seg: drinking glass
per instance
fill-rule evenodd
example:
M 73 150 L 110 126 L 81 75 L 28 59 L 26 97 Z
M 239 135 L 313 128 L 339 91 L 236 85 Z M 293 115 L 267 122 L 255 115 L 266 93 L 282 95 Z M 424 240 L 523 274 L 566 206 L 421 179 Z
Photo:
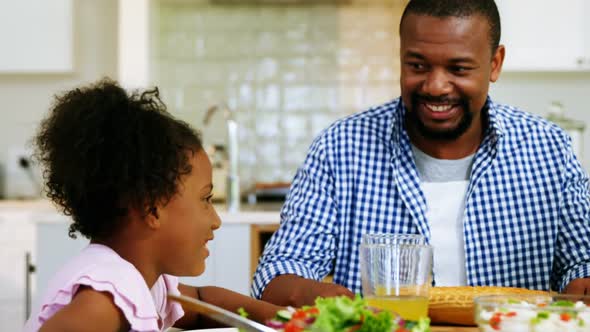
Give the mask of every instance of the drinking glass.
M 424 236 L 419 234 L 405 234 L 383 233 L 368 233 L 363 235 L 362 240 L 362 244 L 381 244 L 385 245 L 406 244 L 426 244 L 426 240 Z
M 363 241 L 360 247 L 360 259 L 362 290 L 363 296 L 369 305 L 380 309 L 392 311 L 398 314 L 406 320 L 417 320 L 422 317 L 427 317 L 428 311 L 428 293 L 431 283 L 432 259 L 432 247 L 426 244 L 424 239 L 421 235 L 375 234 L 368 234 L 363 237 Z

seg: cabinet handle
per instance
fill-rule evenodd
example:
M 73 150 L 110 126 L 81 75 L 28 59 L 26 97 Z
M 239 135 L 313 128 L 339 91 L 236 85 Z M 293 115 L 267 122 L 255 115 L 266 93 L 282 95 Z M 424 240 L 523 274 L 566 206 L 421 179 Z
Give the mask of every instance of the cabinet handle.
M 31 303 L 32 299 L 31 284 L 31 274 L 36 272 L 36 267 L 32 264 L 31 253 L 27 251 L 25 254 L 25 304 L 25 321 L 28 319 L 31 312 Z

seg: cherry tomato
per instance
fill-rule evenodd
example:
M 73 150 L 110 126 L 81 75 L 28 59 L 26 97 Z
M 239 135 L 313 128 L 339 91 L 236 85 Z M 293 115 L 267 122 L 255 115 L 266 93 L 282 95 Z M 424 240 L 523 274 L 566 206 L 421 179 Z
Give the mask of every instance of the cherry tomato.
M 294 312 L 292 316 L 292 319 L 305 319 L 308 315 L 305 311 L 301 310 L 298 310 Z
M 312 315 L 318 315 L 319 313 L 319 309 L 316 307 L 312 307 L 308 309 L 307 310 L 306 312 Z
M 489 325 L 495 330 L 500 330 L 500 324 L 502 320 L 501 313 L 495 313 L 490 319 Z
M 284 330 L 286 332 L 301 332 L 303 331 L 303 327 L 300 326 L 296 324 L 297 323 L 292 321 L 290 322 L 289 322 L 285 325 Z

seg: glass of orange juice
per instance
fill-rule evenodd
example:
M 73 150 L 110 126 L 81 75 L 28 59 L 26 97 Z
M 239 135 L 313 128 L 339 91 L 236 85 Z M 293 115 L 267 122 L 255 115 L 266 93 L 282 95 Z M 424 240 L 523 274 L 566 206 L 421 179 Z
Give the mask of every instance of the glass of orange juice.
M 380 234 L 365 234 L 360 249 L 360 257 L 362 292 L 363 296 L 369 305 L 380 309 L 392 311 L 398 314 L 406 320 L 417 320 L 422 317 L 427 317 L 428 311 L 428 293 L 431 283 L 432 261 L 432 247 L 426 244 L 424 237 L 420 235 Z

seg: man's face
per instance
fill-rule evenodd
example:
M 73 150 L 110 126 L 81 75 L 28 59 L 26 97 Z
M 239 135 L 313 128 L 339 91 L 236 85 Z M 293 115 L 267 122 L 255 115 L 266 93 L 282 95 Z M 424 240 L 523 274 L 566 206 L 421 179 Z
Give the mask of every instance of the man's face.
M 461 18 L 455 17 L 440 18 L 424 15 L 408 14 L 404 19 L 401 29 L 401 83 L 402 99 L 407 109 L 407 123 L 425 137 L 432 139 L 453 140 L 459 137 L 473 126 L 481 124 L 480 114 L 487 98 L 489 83 L 496 81 L 499 75 L 504 54 L 503 45 L 492 54 L 488 21 L 483 16 L 475 15 Z

